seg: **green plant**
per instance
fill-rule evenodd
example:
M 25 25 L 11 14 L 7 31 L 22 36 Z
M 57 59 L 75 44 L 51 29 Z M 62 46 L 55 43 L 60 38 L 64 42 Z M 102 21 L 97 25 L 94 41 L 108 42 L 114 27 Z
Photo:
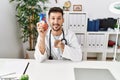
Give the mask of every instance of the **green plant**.
M 22 37 L 21 37 L 23 41 L 24 42 L 29 41 L 29 50 L 33 50 L 36 42 L 37 35 L 36 24 L 39 20 L 39 14 L 47 7 L 44 7 L 42 8 L 39 3 L 40 1 L 43 5 L 46 1 L 47 3 L 47 0 L 10 0 L 10 2 L 15 2 L 17 4 L 16 8 L 17 12 L 16 16 L 18 20 L 19 25 L 22 31 Z
M 21 80 L 29 80 L 29 76 L 25 74 L 21 76 L 20 79 Z

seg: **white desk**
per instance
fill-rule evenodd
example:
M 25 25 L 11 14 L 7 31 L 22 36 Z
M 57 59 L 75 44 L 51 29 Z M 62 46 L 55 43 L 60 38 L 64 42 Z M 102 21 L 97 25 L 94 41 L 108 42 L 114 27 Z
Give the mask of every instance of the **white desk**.
M 105 69 L 109 69 L 110 71 L 116 79 L 116 80 L 120 80 L 120 62 L 112 62 L 96 61 L 85 61 L 79 62 L 63 61 L 47 61 L 43 63 L 40 63 L 35 61 L 31 61 L 30 64 L 30 65 L 27 71 L 27 75 L 28 73 L 30 77 L 30 80 L 39 80 L 37 79 L 46 80 L 75 80 L 74 73 L 74 68 L 90 68 Z
M 74 68 L 88 68 L 103 69 L 108 69 L 116 79 L 116 80 L 120 80 L 120 62 L 112 62 L 108 61 L 110 62 L 100 61 L 85 61 L 79 62 L 63 61 L 48 61 L 41 63 L 38 62 L 34 60 L 27 60 L 29 59 L 25 60 L 21 59 L 22 60 L 18 59 L 0 59 L 0 62 L 7 61 L 11 62 L 16 60 L 17 61 L 29 61 L 30 63 L 30 64 L 27 70 L 26 74 L 28 74 L 30 79 L 31 80 L 75 80 L 74 73 Z M 17 64 L 16 65 L 17 67 Z

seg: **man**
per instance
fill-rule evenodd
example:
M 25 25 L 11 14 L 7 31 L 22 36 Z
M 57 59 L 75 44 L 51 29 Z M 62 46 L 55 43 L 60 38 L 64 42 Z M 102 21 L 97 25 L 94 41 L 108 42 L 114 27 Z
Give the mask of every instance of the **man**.
M 37 23 L 37 30 L 39 34 L 37 41 L 37 43 L 35 49 L 35 53 L 34 55 L 36 60 L 39 60 L 41 62 L 47 59 L 52 59 L 56 60 L 65 59 L 75 61 L 81 61 L 82 59 L 82 52 L 79 44 L 75 34 L 71 31 L 63 29 L 62 25 L 63 25 L 64 20 L 63 15 L 63 10 L 61 8 L 57 7 L 53 7 L 49 10 L 48 15 L 48 21 L 50 25 L 49 29 L 45 31 L 43 27 L 42 27 L 40 22 Z

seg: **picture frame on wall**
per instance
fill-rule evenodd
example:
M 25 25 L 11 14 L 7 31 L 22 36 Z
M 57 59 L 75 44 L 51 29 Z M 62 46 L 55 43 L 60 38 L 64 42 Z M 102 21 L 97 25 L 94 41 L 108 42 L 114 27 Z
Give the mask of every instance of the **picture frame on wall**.
M 82 5 L 73 5 L 73 11 L 82 11 Z

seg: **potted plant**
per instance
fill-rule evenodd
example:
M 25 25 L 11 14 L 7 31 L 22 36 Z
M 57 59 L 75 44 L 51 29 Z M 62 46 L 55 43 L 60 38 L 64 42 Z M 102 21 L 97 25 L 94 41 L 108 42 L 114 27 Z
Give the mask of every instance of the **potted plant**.
M 39 2 L 43 4 L 48 1 L 46 0 L 10 0 L 10 2 L 15 2 L 17 4 L 16 7 L 17 12 L 16 16 L 18 21 L 17 21 L 19 24 L 19 26 L 22 32 L 22 34 L 21 39 L 22 37 L 23 42 L 29 41 L 29 46 L 28 50 L 32 51 L 32 49 L 33 51 L 35 46 L 37 35 L 36 24 L 39 20 L 39 14 L 47 7 L 43 6 L 41 7 L 39 3 Z

